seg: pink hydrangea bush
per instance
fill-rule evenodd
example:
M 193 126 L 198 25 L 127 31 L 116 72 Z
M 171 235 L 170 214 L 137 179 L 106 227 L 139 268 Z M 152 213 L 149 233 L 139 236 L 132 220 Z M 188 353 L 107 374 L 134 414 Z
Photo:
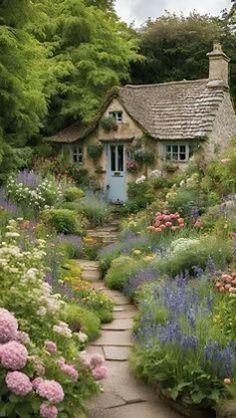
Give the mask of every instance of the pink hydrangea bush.
M 25 367 L 27 360 L 28 356 L 28 352 L 24 345 L 21 344 L 16 341 L 11 341 L 2 345 L 0 348 L 0 361 L 1 365 L 7 369 L 14 370 L 19 370 Z
M 81 359 L 84 366 L 90 369 L 95 380 L 101 380 L 106 379 L 108 375 L 108 371 L 104 364 L 105 364 L 105 360 L 103 356 L 97 353 L 90 355 L 85 352 L 84 352 L 82 353 L 81 354 Z
M 33 387 L 28 376 L 21 372 L 16 371 L 12 372 L 8 372 L 5 380 L 8 390 L 9 388 L 9 391 L 17 395 L 21 396 L 25 396 L 31 392 Z
M 17 243 L 21 241 L 22 228 L 17 225 L 17 221 L 10 221 L 8 228 L 10 234 L 0 246 L 0 274 L 2 279 L 0 317 L 0 380 L 5 383 L 2 388 L 4 395 L 11 404 L 11 394 L 19 397 L 19 404 L 16 398 L 11 406 L 11 416 L 16 415 L 17 407 L 22 404 L 22 395 L 24 399 L 25 416 L 33 414 L 39 416 L 52 418 L 58 414 L 57 407 L 61 412 L 70 416 L 71 410 L 80 410 L 82 403 L 88 396 L 99 392 L 99 387 L 93 375 L 97 363 L 94 359 L 90 366 L 85 368 L 80 356 L 80 346 L 77 338 L 66 322 L 62 322 L 61 305 L 60 295 L 54 294 L 50 285 L 44 282 L 45 275 L 48 270 L 46 262 L 46 240 L 37 240 L 25 250 Z M 38 412 L 33 411 L 31 403 L 34 399 L 38 408 Z M 20 323 L 23 329 L 18 330 L 18 322 L 16 318 L 20 319 Z M 96 379 L 103 374 L 98 372 Z M 99 366 L 104 367 L 98 359 Z
M 41 417 L 46 418 L 57 418 L 58 414 L 58 410 L 56 406 L 44 403 L 40 405 L 40 413 Z
M 56 404 L 62 402 L 64 398 L 64 392 L 62 387 L 59 383 L 54 380 L 43 380 L 42 382 L 37 385 L 36 391 L 41 397 L 46 399 L 50 402 L 54 404 Z
M 6 343 L 17 338 L 17 334 L 18 326 L 17 321 L 13 315 L 7 310 L 2 308 L 0 308 L 0 343 Z

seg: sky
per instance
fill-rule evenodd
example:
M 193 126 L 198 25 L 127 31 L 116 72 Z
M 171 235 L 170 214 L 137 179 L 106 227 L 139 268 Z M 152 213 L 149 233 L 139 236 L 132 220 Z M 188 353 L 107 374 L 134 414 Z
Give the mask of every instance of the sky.
M 119 16 L 124 20 L 129 23 L 135 20 L 135 26 L 142 24 L 148 17 L 155 18 L 163 14 L 165 9 L 171 12 L 182 13 L 187 14 L 194 9 L 202 14 L 208 13 L 217 15 L 224 9 L 230 7 L 231 0 L 116 0 L 116 9 Z

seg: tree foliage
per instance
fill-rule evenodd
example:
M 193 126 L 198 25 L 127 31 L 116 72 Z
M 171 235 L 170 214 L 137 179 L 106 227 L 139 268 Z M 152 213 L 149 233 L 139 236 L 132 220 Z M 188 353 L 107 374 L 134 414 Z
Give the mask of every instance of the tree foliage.
M 151 83 L 178 80 L 208 78 L 209 64 L 206 54 L 212 50 L 213 40 L 218 39 L 222 40 L 224 51 L 231 57 L 231 86 L 236 97 L 235 85 L 236 75 L 236 36 L 230 25 L 228 13 L 222 18 L 218 18 L 207 15 L 200 15 L 194 12 L 187 17 L 168 13 L 154 21 L 149 20 L 139 33 L 140 41 L 140 52 L 147 59 L 136 63 L 132 66 L 132 80 L 136 83 Z
M 107 91 L 115 85 L 119 85 L 121 81 L 129 79 L 130 61 L 137 59 L 136 48 L 136 41 L 131 36 L 125 24 L 121 23 L 112 10 L 112 2 L 105 2 L 108 10 L 103 10 L 103 7 L 89 6 L 82 0 L 65 0 L 58 3 L 55 32 L 52 42 L 55 46 L 53 60 L 58 71 L 58 84 L 51 104 L 50 121 L 55 120 L 55 113 L 60 116 L 63 125 L 65 119 L 78 118 L 88 121 L 95 115 Z
M 114 12 L 112 0 L 0 0 L 0 88 L 0 172 L 9 153 L 10 148 L 22 147 L 43 128 L 48 124 L 52 129 L 61 128 L 72 118 L 89 119 L 95 114 L 108 89 L 129 77 L 129 63 L 137 57 L 135 40 L 131 37 L 126 25 L 121 23 Z M 14 161 L 20 160 L 15 157 Z

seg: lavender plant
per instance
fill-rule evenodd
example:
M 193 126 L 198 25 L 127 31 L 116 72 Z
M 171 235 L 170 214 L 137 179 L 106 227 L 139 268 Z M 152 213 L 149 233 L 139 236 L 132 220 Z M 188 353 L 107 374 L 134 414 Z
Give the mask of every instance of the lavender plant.
M 213 408 L 225 397 L 229 396 L 227 384 L 236 376 L 236 355 L 234 341 L 231 334 L 223 334 L 221 324 L 217 322 L 217 307 L 221 296 L 214 291 L 212 283 L 206 275 L 198 278 L 197 282 L 191 282 L 186 274 L 180 274 L 175 281 L 157 282 L 149 286 L 149 291 L 145 290 L 145 295 L 140 295 L 139 305 L 140 315 L 135 327 L 134 336 L 136 344 L 135 353 L 133 361 L 138 374 L 153 384 L 161 384 L 162 389 L 173 398 L 188 404 L 195 404 L 205 408 Z M 231 392 L 235 391 L 235 387 L 231 387 Z

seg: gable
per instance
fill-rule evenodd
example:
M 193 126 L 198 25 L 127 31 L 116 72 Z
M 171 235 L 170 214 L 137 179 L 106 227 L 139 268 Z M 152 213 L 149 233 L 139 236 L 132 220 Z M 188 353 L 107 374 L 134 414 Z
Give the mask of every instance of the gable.
M 98 125 L 98 134 L 99 140 L 103 141 L 120 140 L 130 140 L 134 138 L 139 137 L 143 135 L 143 130 L 139 126 L 137 122 L 130 116 L 126 109 L 118 98 L 114 98 L 110 103 L 104 112 L 101 118 L 108 117 L 110 112 L 123 112 L 123 122 L 117 124 L 117 130 L 113 130 L 107 133 L 102 127 Z

